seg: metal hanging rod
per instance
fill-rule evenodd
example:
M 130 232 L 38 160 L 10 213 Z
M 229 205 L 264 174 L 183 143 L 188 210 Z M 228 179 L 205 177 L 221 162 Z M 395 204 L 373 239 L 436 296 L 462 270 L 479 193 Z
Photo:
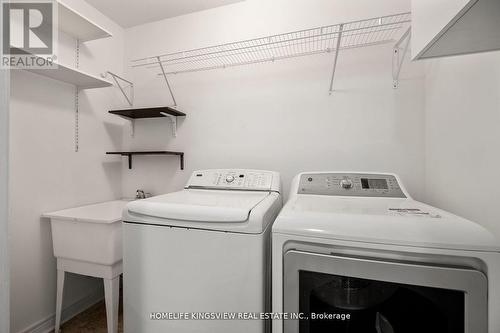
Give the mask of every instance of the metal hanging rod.
M 369 46 L 392 42 L 400 36 L 400 31 L 408 26 L 411 20 L 411 13 L 403 13 L 392 15 L 298 31 L 213 46 L 137 59 L 132 61 L 132 67 L 151 67 L 161 71 L 157 75 L 165 77 L 170 74 L 193 72 L 253 64 L 309 55 L 335 52 L 335 59 L 337 59 L 339 50 Z

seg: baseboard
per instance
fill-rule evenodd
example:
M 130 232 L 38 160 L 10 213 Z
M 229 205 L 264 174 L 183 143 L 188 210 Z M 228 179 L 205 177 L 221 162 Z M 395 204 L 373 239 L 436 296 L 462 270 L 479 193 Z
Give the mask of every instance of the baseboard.
M 104 299 L 103 291 L 102 288 L 97 288 L 96 290 L 87 296 L 71 304 L 63 309 L 61 317 L 61 322 L 63 323 L 67 321 Z M 23 330 L 17 333 L 46 333 L 53 332 L 55 324 L 55 313 L 50 316 L 35 323 L 27 328 Z

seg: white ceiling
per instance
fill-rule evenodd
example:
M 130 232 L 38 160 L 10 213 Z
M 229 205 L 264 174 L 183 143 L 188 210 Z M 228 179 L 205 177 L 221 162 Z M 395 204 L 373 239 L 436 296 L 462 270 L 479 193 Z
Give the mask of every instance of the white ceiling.
M 160 20 L 190 13 L 239 2 L 245 0 L 85 0 L 91 5 L 123 27 L 126 28 L 146 23 Z

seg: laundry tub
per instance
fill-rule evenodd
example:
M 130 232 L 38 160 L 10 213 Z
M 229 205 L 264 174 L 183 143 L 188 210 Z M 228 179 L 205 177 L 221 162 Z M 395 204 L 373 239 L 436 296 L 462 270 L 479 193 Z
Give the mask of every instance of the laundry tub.
M 49 218 L 51 223 L 54 255 L 57 259 L 57 292 L 55 332 L 59 331 L 61 317 L 63 293 L 65 273 L 68 272 L 95 277 L 103 279 L 104 283 L 107 318 L 108 333 L 116 333 L 118 322 L 119 278 L 122 273 L 122 212 L 128 201 L 124 200 L 117 200 L 43 214 L 44 218 Z

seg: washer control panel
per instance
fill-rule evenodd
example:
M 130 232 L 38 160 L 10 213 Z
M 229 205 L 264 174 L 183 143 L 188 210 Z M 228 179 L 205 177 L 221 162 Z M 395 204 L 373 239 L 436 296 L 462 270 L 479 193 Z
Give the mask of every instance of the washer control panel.
M 189 188 L 201 188 L 224 189 L 256 190 L 271 190 L 273 185 L 273 172 L 246 170 L 207 170 L 197 171 L 193 173 L 186 187 Z
M 395 176 L 386 174 L 372 174 L 350 173 L 309 173 L 301 175 L 299 182 L 298 194 L 326 195 L 333 196 L 372 197 L 381 197 L 406 198 Z

